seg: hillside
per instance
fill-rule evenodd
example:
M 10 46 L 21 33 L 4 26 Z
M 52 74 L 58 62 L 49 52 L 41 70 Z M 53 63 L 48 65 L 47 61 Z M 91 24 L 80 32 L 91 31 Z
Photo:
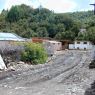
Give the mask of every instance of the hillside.
M 59 39 L 65 40 L 63 39 L 69 40 L 73 40 L 77 38 L 79 38 L 80 40 L 79 30 L 81 28 L 86 28 L 88 32 L 89 31 L 95 30 L 93 27 L 94 27 L 95 23 L 94 18 L 95 20 L 95 16 L 94 16 L 92 11 L 82 12 L 67 13 L 57 14 L 52 11 L 49 10 L 44 8 L 40 7 L 36 9 L 31 8 L 30 6 L 27 6 L 23 4 L 18 6 L 14 6 L 9 10 L 2 10 L 1 14 L 0 15 L 0 31 L 3 32 L 13 32 L 23 37 L 31 38 L 32 37 L 50 37 L 55 38 L 61 40 Z M 80 35 L 83 36 L 82 39 L 87 39 L 88 38 L 88 37 L 85 38 L 84 35 Z M 92 40 L 90 39 L 88 39 L 88 40 Z
M 84 11 L 80 12 L 68 13 L 69 17 L 70 15 L 72 19 L 77 20 L 83 23 L 88 23 L 92 21 L 94 16 L 93 13 L 93 11 Z

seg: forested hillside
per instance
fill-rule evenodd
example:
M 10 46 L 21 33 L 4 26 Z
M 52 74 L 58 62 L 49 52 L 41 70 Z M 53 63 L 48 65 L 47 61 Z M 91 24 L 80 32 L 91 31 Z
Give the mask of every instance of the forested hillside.
M 65 13 L 60 14 L 54 13 L 55 12 L 49 10 L 45 8 L 40 7 L 36 9 L 34 9 L 31 7 L 23 4 L 18 6 L 14 6 L 9 10 L 2 10 L 1 14 L 0 15 L 0 31 L 3 32 L 13 32 L 23 37 L 31 38 L 32 37 L 50 37 L 55 38 L 61 40 L 59 39 L 66 40 L 76 40 L 74 39 L 87 40 L 94 41 L 95 37 L 95 27 L 94 29 L 95 23 L 95 16 L 94 16 L 92 11 L 84 12 Z M 87 32 L 83 34 L 79 33 L 79 29 L 82 28 L 86 28 L 87 30 Z M 92 38 L 93 35 L 93 40 Z

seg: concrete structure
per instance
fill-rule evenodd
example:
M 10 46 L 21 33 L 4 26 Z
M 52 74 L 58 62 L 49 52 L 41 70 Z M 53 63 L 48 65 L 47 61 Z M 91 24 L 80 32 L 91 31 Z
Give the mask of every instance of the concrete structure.
M 91 42 L 89 41 L 75 41 L 74 44 L 69 44 L 69 49 L 82 49 L 83 50 L 92 49 L 92 45 L 93 46 Z
M 33 43 L 42 43 L 47 52 L 48 55 L 53 55 L 53 54 L 57 52 L 55 51 L 62 50 L 62 42 L 52 40 L 52 38 L 43 38 L 37 37 L 33 37 L 32 40 Z
M 62 43 L 57 41 L 55 41 L 45 40 L 43 43 L 44 46 L 48 54 L 48 55 L 52 55 L 56 53 L 56 51 L 62 50 Z

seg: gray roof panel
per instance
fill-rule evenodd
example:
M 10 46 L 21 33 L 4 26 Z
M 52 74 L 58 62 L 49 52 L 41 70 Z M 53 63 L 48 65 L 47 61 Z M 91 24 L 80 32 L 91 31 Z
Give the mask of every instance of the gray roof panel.
M 13 33 L 6 33 L 0 32 L 0 40 L 6 40 L 19 41 L 25 41 L 25 39 Z

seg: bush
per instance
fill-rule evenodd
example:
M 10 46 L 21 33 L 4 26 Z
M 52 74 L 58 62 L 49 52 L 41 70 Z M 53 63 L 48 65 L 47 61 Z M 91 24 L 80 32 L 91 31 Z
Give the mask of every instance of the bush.
M 46 52 L 41 44 L 37 43 L 25 43 L 25 50 L 22 52 L 21 56 L 21 60 L 25 62 L 27 62 L 33 64 L 41 64 L 45 63 L 47 59 L 47 55 Z

